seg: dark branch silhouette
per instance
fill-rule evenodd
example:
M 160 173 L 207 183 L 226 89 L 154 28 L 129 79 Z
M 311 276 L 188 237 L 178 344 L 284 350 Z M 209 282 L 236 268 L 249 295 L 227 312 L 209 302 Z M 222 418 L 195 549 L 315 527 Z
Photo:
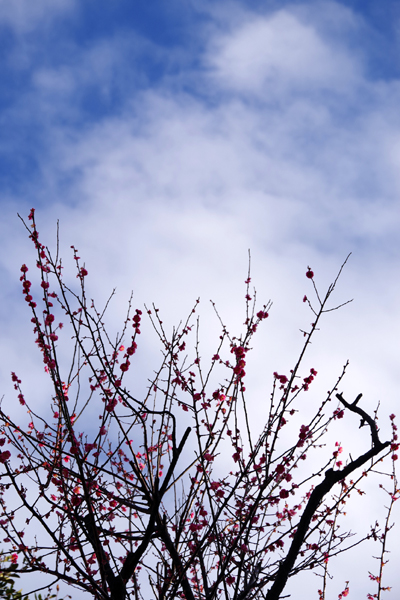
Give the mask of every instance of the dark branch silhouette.
M 9 416 L 13 406 L 5 400 L 0 410 L 0 522 L 5 548 L 18 573 L 41 572 L 49 581 L 65 583 L 98 600 L 276 600 L 281 597 L 289 577 L 312 568 L 324 576 L 319 600 L 324 600 L 328 576 L 327 561 L 344 552 L 349 534 L 338 530 L 343 513 L 342 503 L 383 457 L 391 454 L 392 472 L 374 474 L 381 479 L 390 477 L 393 485 L 384 531 L 377 524 L 351 544 L 352 548 L 370 537 L 381 545 L 379 576 L 371 576 L 381 590 L 391 506 L 400 495 L 394 470 L 398 445 L 394 415 L 390 415 L 392 441 L 381 442 L 375 420 L 359 406 L 361 395 L 351 404 L 336 392 L 345 375 L 347 363 L 328 393 L 318 401 L 310 392 L 318 370 L 303 366 L 308 349 L 326 315 L 347 304 L 330 305 L 338 275 L 324 296 L 319 293 L 310 267 L 305 273 L 315 298 L 315 305 L 304 295 L 312 315 L 312 324 L 304 329 L 295 364 L 284 373 L 274 372 L 275 365 L 270 365 L 272 392 L 253 412 L 247 403 L 247 367 L 256 333 L 268 318 L 271 301 L 257 309 L 254 291 L 250 287 L 250 264 L 245 291 L 245 321 L 241 332 L 231 335 L 217 312 L 216 350 L 209 362 L 200 355 L 200 327 L 194 323 L 198 300 L 186 320 L 168 336 L 156 306 L 146 310 L 162 350 L 159 367 L 149 369 L 149 386 L 140 398 L 130 392 L 139 375 L 132 375 L 132 365 L 137 358 L 143 318 L 142 309 L 133 310 L 131 297 L 121 333 L 110 335 L 105 325 L 107 307 L 99 311 L 86 294 L 87 269 L 72 246 L 78 285 L 65 285 L 58 249 L 55 258 L 39 240 L 33 209 L 28 219 L 33 223 L 27 230 L 36 250 L 37 283 L 31 283 L 25 263 L 21 268 L 22 293 L 31 312 L 35 341 L 52 387 L 47 409 L 39 415 L 24 391 L 25 385 L 16 373 L 11 373 L 18 400 L 27 410 L 27 421 Z M 323 442 L 333 422 L 351 413 L 356 413 L 371 431 L 372 448 L 343 465 L 338 456 L 338 441 L 332 454 Z M 306 420 L 302 410 L 304 393 L 315 406 L 314 414 Z M 317 448 L 320 464 L 309 466 L 309 451 Z M 359 469 L 356 481 L 345 479 Z M 72 359 L 66 367 L 67 349 Z

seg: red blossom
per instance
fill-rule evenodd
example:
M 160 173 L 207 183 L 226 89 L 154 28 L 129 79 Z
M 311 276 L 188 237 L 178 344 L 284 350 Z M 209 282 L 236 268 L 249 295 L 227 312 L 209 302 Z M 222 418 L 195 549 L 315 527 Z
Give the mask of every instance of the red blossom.
M 54 315 L 50 313 L 48 313 L 45 318 L 45 324 L 46 326 L 50 326 L 54 321 Z
M 85 447 L 84 445 L 85 451 L 86 453 L 90 453 L 93 450 L 97 448 L 97 445 L 94 443 L 85 443 Z
M 307 390 L 318 373 L 313 367 L 304 379 L 296 362 L 288 376 L 276 372 L 269 412 L 262 405 L 256 418 L 266 417 L 262 437 L 249 444 L 241 420 L 246 410 L 242 381 L 246 373 L 246 361 L 258 323 L 268 317 L 267 304 L 254 315 L 246 302 L 245 328 L 235 336 L 223 327 L 216 350 L 224 357 L 229 343 L 230 361 L 222 361 L 218 352 L 213 354 L 208 373 L 205 366 L 193 373 L 188 365 L 201 365 L 189 351 L 187 361 L 182 354 L 187 352 L 189 324 L 175 330 L 172 338 L 167 338 L 155 308 L 154 321 L 162 348 L 162 367 L 154 371 L 145 396 L 140 398 L 121 385 L 124 376 L 137 349 L 136 336 L 140 331 L 142 311 L 128 312 L 122 331 L 132 322 L 131 337 L 124 343 L 106 335 L 101 312 L 87 306 L 82 281 L 89 273 L 80 265 L 77 250 L 73 247 L 77 277 L 81 279 L 80 291 L 69 304 L 70 292 L 61 280 L 61 269 L 39 241 L 35 227 L 32 238 L 39 253 L 38 279 L 43 290 L 43 327 L 35 315 L 32 320 L 36 339 L 55 391 L 51 395 L 49 409 L 56 420 L 49 424 L 43 418 L 38 432 L 39 418 L 29 412 L 29 427 L 21 430 L 13 423 L 0 440 L 0 451 L 8 441 L 16 448 L 15 473 L 33 479 L 36 466 L 45 471 L 39 481 L 40 504 L 49 499 L 49 514 L 42 517 L 59 518 L 58 541 L 61 551 L 83 551 L 86 573 L 76 575 L 69 555 L 61 566 L 81 586 L 86 576 L 105 585 L 109 568 L 117 574 L 116 561 L 126 564 L 128 546 L 144 546 L 146 537 L 159 544 L 162 570 L 156 585 L 168 595 L 171 588 L 179 599 L 187 596 L 182 582 L 193 588 L 194 597 L 207 596 L 207 585 L 211 584 L 216 598 L 225 586 L 237 585 L 231 595 L 241 596 L 254 580 L 256 586 L 250 594 L 257 594 L 266 581 L 273 581 L 262 553 L 277 551 L 296 534 L 294 518 L 301 518 L 302 505 L 290 506 L 287 500 L 307 479 L 299 465 L 307 457 L 300 448 L 319 448 L 323 429 L 345 414 L 339 407 L 325 419 L 330 393 L 315 418 L 304 408 L 308 425 L 295 425 L 287 440 L 279 434 L 284 425 L 300 417 L 299 392 Z M 59 354 L 57 329 L 49 298 L 58 298 L 57 309 L 63 311 L 75 330 L 74 341 L 83 344 L 65 384 L 56 367 L 64 365 L 64 356 Z M 320 536 L 318 544 L 303 540 L 299 563 L 308 559 L 303 549 L 321 564 L 327 545 L 325 525 L 336 531 L 336 521 L 327 520 L 330 510 L 323 500 L 313 518 L 313 527 Z M 191 420 L 184 414 L 183 427 L 189 423 L 198 440 L 197 451 L 192 442 L 185 446 L 181 424 L 175 421 L 178 407 L 190 412 Z M 101 408 L 90 412 L 91 423 L 82 419 L 79 396 L 88 392 L 89 400 Z M 25 300 L 33 308 L 32 285 L 26 275 L 28 268 L 23 264 L 20 279 Z M 163 541 L 166 535 L 187 568 L 185 573 L 175 566 Z M 179 468 L 179 480 L 188 475 L 187 493 L 171 502 L 166 493 L 174 495 Z M 127 575 L 127 596 L 145 565 L 140 559 L 133 577 Z M 391 460 L 398 460 L 396 426 L 392 423 Z M 93 546 L 85 513 L 98 528 L 97 547 Z M 214 575 L 199 568 L 203 551 L 205 560 L 212 557 Z M 157 526 L 151 517 L 155 502 L 164 514 Z M 11 376 L 20 403 L 24 403 L 18 377 L 13 372 Z M 312 484 L 304 496 L 299 492 L 298 502 L 307 503 L 316 488 Z M 334 462 L 340 468 L 342 447 L 337 443 L 333 454 Z M 5 542 L 18 551 L 18 529 L 14 528 L 15 541 L 5 538 Z M 231 462 L 224 465 L 226 443 L 233 453 Z M 4 463 L 12 456 L 9 451 L 0 452 L 0 462 Z M 2 528 L 11 527 L 13 514 L 11 510 Z M 48 292 L 55 282 L 59 287 L 59 295 Z M 24 455 L 24 446 L 32 445 L 32 455 Z M 317 307 L 314 320 L 318 322 L 323 310 Z M 279 563 L 271 561 L 272 569 L 279 573 Z M 308 267 L 306 277 L 313 280 L 314 272 Z M 348 596 L 347 584 L 338 599 Z M 120 556 L 114 552 L 119 543 L 123 549 Z M 69 391 L 77 400 L 67 403 Z M 40 462 L 31 460 L 37 450 Z M 302 473 L 292 482 L 296 469 Z M 122 523 L 125 510 L 129 523 Z M 196 345 L 195 356 L 201 356 Z
M 135 341 L 132 341 L 132 343 L 130 347 L 128 348 L 126 352 L 128 356 L 129 356 L 133 355 L 136 351 L 137 347 L 137 345 Z
M 111 412 L 114 410 L 117 404 L 117 399 L 115 398 L 111 400 L 110 401 L 105 407 L 106 411 Z
M 221 483 L 216 481 L 214 481 L 210 483 L 210 488 L 214 491 L 218 490 L 221 486 Z
M 233 458 L 235 462 L 238 462 L 240 459 L 240 455 L 242 451 L 242 448 L 237 448 L 237 451 L 233 454 Z
M 4 463 L 10 458 L 11 454 L 8 450 L 7 451 L 1 452 L 0 453 L 0 463 Z
M 275 378 L 279 380 L 282 385 L 286 384 L 288 382 L 288 378 L 284 375 L 280 375 L 276 372 L 273 373 L 273 374 Z
M 256 316 L 261 320 L 265 319 L 269 316 L 267 312 L 261 311 L 259 311 Z
M 21 382 L 22 381 L 18 379 L 18 378 L 14 372 L 12 372 L 11 375 L 12 381 L 17 383 L 20 384 Z

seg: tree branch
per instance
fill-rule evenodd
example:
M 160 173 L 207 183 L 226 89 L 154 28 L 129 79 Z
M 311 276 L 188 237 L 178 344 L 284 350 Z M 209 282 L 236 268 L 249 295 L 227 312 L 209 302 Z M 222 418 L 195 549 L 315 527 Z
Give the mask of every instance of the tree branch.
M 351 462 L 341 470 L 335 471 L 329 468 L 325 473 L 325 478 L 312 492 L 300 520 L 290 548 L 286 557 L 281 563 L 276 575 L 274 583 L 266 595 L 266 600 L 278 600 L 285 586 L 290 573 L 293 567 L 308 530 L 312 517 L 325 496 L 337 482 L 341 481 L 352 472 L 360 467 L 390 445 L 390 441 L 382 443 L 379 439 L 376 424 L 372 418 L 363 410 L 356 405 L 363 394 L 360 394 L 352 404 L 347 403 L 340 394 L 337 394 L 338 399 L 348 408 L 353 412 L 357 413 L 369 424 L 371 432 L 373 447 L 367 452 Z

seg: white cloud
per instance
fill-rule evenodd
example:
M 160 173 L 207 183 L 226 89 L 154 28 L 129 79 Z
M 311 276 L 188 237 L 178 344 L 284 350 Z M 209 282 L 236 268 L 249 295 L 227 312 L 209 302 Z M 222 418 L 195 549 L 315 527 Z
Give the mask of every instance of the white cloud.
M 288 10 L 282 10 L 268 16 L 248 19 L 244 24 L 216 37 L 213 41 L 207 55 L 207 62 L 217 83 L 229 89 L 267 95 L 274 98 L 284 89 L 305 91 L 324 90 L 343 92 L 349 84 L 353 87 L 360 75 L 359 66 L 353 56 L 343 48 L 323 39 L 312 23 L 305 23 Z
M 255 280 L 263 299 L 275 298 L 277 314 L 295 325 L 287 303 L 294 287 L 302 285 L 304 265 L 312 261 L 320 273 L 333 273 L 350 249 L 355 251 L 348 285 L 353 287 L 352 296 L 370 295 L 364 309 L 364 318 L 381 296 L 380 287 L 385 286 L 385 299 L 395 292 L 385 284 L 397 258 L 388 259 L 388 248 L 396 237 L 398 219 L 388 181 L 398 185 L 398 174 L 391 157 L 395 157 L 398 124 L 393 128 L 392 112 L 387 110 L 387 98 L 397 92 L 394 86 L 376 94 L 375 84 L 364 79 L 362 85 L 371 100 L 367 106 L 360 101 L 355 119 L 339 114 L 336 106 L 320 101 L 304 87 L 301 96 L 296 92 L 298 77 L 305 77 L 307 57 L 322 56 L 322 62 L 310 66 L 314 83 L 327 81 L 323 63 L 333 83 L 345 72 L 351 86 L 359 85 L 360 66 L 339 41 L 325 40 L 315 24 L 284 10 L 267 17 L 246 16 L 245 23 L 208 40 L 212 49 L 223 48 L 235 48 L 239 61 L 247 59 L 249 49 L 236 41 L 245 38 L 258 44 L 265 38 L 274 39 L 282 52 L 278 55 L 269 41 L 269 60 L 260 59 L 260 82 L 273 63 L 284 80 L 296 82 L 284 105 L 251 104 L 232 94 L 210 103 L 195 95 L 172 90 L 170 83 L 128 98 L 122 112 L 76 130 L 57 123 L 57 109 L 64 109 L 63 92 L 70 103 L 76 90 L 95 81 L 108 87 L 118 55 L 125 55 L 117 38 L 88 49 L 59 72 L 39 69 L 34 78 L 37 94 L 29 98 L 29 110 L 35 110 L 35 98 L 43 107 L 54 106 L 46 141 L 50 150 L 44 161 L 45 184 L 40 191 L 48 209 L 37 214 L 52 238 L 55 220 L 60 216 L 64 245 L 75 242 L 88 263 L 95 293 L 105 297 L 115 284 L 120 288 L 121 304 L 132 287 L 140 300 L 155 300 L 161 307 L 166 305 L 174 322 L 198 294 L 226 302 L 226 291 L 244 278 L 249 246 L 259 275 Z M 288 54 L 278 44 L 285 30 L 291 34 Z M 300 68 L 296 69 L 294 48 L 299 41 Z M 392 342 L 380 357 L 383 364 L 391 352 Z M 229 313 L 233 315 L 241 302 L 229 304 Z M 211 86 L 208 74 L 198 85 Z M 341 68 L 347 55 L 350 67 Z M 351 278 L 358 281 L 358 291 L 351 283 Z M 96 268 L 102 274 L 96 280 Z M 221 73 L 216 64 L 214 74 Z M 367 288 L 373 280 L 374 290 Z
M 0 0 L 0 24 L 8 25 L 18 33 L 23 33 L 34 29 L 38 26 L 47 26 L 54 16 L 71 11 L 76 5 L 75 0 L 4 0 Z
M 140 74 L 132 68 L 132 62 L 138 61 L 145 51 L 157 53 L 157 47 L 133 34 L 128 36 L 125 32 L 112 37 L 99 40 L 87 45 L 84 49 L 72 43 L 65 45 L 65 55 L 62 64 L 53 65 L 50 60 L 45 66 L 35 68 L 32 77 L 33 88 L 34 92 L 44 99 L 48 99 L 52 103 L 56 102 L 55 109 L 61 104 L 68 105 L 76 109 L 83 95 L 95 90 L 99 97 L 106 100 L 115 92 L 120 93 L 124 90 L 124 80 L 140 79 Z

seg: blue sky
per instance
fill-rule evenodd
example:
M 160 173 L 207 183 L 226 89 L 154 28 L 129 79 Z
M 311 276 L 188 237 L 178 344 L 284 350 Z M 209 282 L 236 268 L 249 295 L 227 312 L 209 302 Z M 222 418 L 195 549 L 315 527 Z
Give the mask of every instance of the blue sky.
M 87 262 L 90 290 L 101 303 L 115 286 L 119 292 L 110 316 L 110 325 L 117 327 L 131 289 L 137 306 L 155 301 L 170 326 L 185 315 L 198 295 L 204 300 L 204 322 L 213 317 L 206 303 L 213 297 L 229 323 L 241 325 L 248 248 L 252 251 L 253 278 L 260 300 L 274 300 L 268 332 L 261 338 L 253 374 L 256 393 L 269 384 L 272 372 L 288 370 L 300 345 L 298 329 L 308 322 L 301 299 L 308 290 L 304 272 L 310 264 L 322 289 L 328 285 L 349 252 L 353 253 L 339 285 L 338 303 L 354 297 L 354 303 L 327 318 L 319 349 L 312 350 L 315 369 L 324 374 L 320 388 L 325 390 L 348 357 L 351 363 L 345 391 L 350 396 L 363 391 L 371 408 L 380 400 L 382 415 L 396 412 L 399 346 L 400 104 L 400 4 L 396 1 L 257 1 L 237 2 L 90 0 L 0 0 L 0 196 L 1 354 L 0 376 L 6 403 L 13 398 L 8 374 L 18 366 L 24 379 L 35 382 L 37 402 L 43 402 L 37 377 L 41 358 L 34 355 L 32 333 L 18 278 L 21 264 L 34 258 L 16 213 L 26 216 L 34 205 L 43 241 L 54 247 L 56 222 L 60 218 L 61 240 L 66 262 L 73 242 Z M 367 573 L 361 573 L 358 594 L 369 592 Z

